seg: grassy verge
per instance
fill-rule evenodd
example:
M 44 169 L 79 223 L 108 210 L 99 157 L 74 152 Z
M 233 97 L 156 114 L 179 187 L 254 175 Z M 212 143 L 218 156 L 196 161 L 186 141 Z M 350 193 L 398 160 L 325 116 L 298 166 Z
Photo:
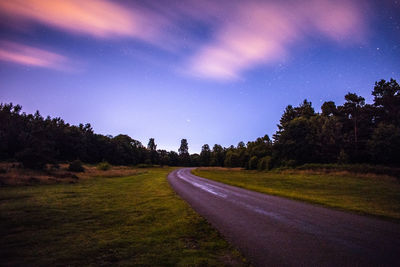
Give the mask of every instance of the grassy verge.
M 191 171 L 196 175 L 228 184 L 264 193 L 276 195 L 319 204 L 340 209 L 354 212 L 382 217 L 400 222 L 400 187 L 399 180 L 393 177 L 373 175 L 368 174 L 362 175 L 357 175 L 345 172 L 332 172 L 328 173 L 303 170 L 295 170 L 276 172 L 263 172 L 217 168 L 200 168 Z
M 391 167 L 378 165 L 358 164 L 307 164 L 296 167 L 297 170 L 308 170 L 328 172 L 347 172 L 355 174 L 369 174 L 386 175 L 395 177 L 400 179 L 400 168 Z
M 86 179 L 74 184 L 62 184 L 27 186 L 0 187 L 0 265 L 23 265 L 70 265 L 75 266 L 96 265 L 190 266 L 207 265 L 244 265 L 243 259 L 236 250 L 229 246 L 211 226 L 174 193 L 168 184 L 166 177 L 171 168 L 156 168 L 154 169 L 142 169 L 134 175 L 122 177 Z

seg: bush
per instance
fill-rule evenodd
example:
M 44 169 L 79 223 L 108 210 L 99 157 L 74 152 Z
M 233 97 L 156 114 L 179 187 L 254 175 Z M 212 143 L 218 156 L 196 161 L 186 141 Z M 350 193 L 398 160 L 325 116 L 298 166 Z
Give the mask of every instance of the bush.
M 150 164 L 139 164 L 135 166 L 138 168 L 151 168 L 154 166 Z
M 104 161 L 104 162 L 99 163 L 97 167 L 98 170 L 106 171 L 110 169 L 111 167 L 111 165 L 107 162 Z
M 288 161 L 284 161 L 283 164 L 285 167 L 291 168 L 295 168 L 297 164 L 298 163 L 294 160 L 286 160 Z
M 60 169 L 60 165 L 58 164 L 51 164 L 50 167 L 51 168 L 49 169 L 56 170 Z
M 81 161 L 80 160 L 76 160 L 72 162 L 69 165 L 68 170 L 72 172 L 84 172 L 84 168 Z

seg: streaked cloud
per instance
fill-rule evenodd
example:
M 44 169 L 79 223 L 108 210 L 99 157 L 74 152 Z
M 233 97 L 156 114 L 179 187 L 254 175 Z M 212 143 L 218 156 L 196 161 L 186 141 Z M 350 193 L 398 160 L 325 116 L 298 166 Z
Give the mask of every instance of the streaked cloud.
M 291 49 L 315 37 L 327 39 L 339 44 L 346 44 L 361 41 L 365 30 L 365 15 L 361 6 L 364 1 L 354 0 L 287 0 L 283 1 L 273 0 L 222 0 L 150 1 L 144 1 L 78 0 L 13 0 L 11 1 L 0 1 L 0 15 L 6 16 L 7 20 L 18 23 L 32 22 L 75 34 L 92 36 L 98 38 L 133 38 L 182 56 L 184 61 L 183 65 L 184 72 L 198 77 L 222 80 L 233 80 L 241 77 L 244 72 L 257 66 L 281 61 L 291 54 Z M 208 33 L 204 36 L 193 30 L 193 25 L 201 25 Z M 190 52 L 182 53 L 183 48 L 188 48 Z
M 159 28 L 157 15 L 153 13 L 149 19 L 146 13 L 138 7 L 136 9 L 128 8 L 115 2 L 104 0 L 14 0 L 10 1 L 0 1 L 0 12 L 9 16 L 10 20 L 21 21 L 31 21 L 74 33 L 91 35 L 95 37 L 106 38 L 126 36 L 139 38 L 150 41 L 157 35 L 155 31 Z
M 63 56 L 56 53 L 33 47 L 12 42 L 0 41 L 0 60 L 14 63 L 23 65 L 39 67 L 61 70 L 65 70 L 68 60 L 67 58 Z
M 241 73 L 258 65 L 271 63 L 284 59 L 286 55 L 290 53 L 290 48 L 312 36 L 319 35 L 340 43 L 360 41 L 364 33 L 364 19 L 360 9 L 356 4 L 356 1 L 338 1 L 330 0 L 296 1 L 244 1 L 223 24 L 216 25 L 217 29 L 213 40 L 201 47 L 189 62 L 189 73 L 201 77 L 225 80 L 231 80 L 240 77 Z

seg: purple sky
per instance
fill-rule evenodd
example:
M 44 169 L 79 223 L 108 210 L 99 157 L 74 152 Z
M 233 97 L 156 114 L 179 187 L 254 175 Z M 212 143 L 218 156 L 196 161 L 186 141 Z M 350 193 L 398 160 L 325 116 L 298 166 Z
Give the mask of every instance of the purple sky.
M 154 137 L 159 148 L 176 151 L 182 138 L 188 138 L 190 152 L 199 152 L 203 144 L 235 145 L 240 141 L 248 141 L 267 134 L 272 135 L 284 109 L 288 104 L 297 105 L 305 98 L 311 101 L 317 112 L 323 102 L 332 100 L 341 105 L 347 92 L 355 92 L 365 97 L 370 102 L 374 82 L 381 79 L 400 79 L 400 1 L 315 0 L 259 1 L 214 0 L 204 1 L 149 1 L 73 0 L 14 0 L 0 2 L 0 102 L 11 102 L 22 105 L 24 111 L 31 113 L 38 110 L 45 116 L 60 117 L 73 124 L 90 122 L 97 133 L 116 135 L 120 133 L 127 134 L 146 145 L 150 137 Z

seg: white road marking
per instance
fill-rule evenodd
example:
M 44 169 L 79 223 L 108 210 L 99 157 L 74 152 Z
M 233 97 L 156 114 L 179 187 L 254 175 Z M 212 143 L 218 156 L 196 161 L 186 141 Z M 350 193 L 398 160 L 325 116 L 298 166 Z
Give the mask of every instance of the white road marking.
M 193 181 L 184 176 L 179 172 L 182 170 L 179 170 L 177 174 L 180 179 L 184 180 L 189 183 L 196 187 L 197 187 L 203 190 L 219 197 L 226 198 L 227 198 L 227 195 L 221 192 L 216 191 L 221 188 L 205 183 L 204 185 Z

